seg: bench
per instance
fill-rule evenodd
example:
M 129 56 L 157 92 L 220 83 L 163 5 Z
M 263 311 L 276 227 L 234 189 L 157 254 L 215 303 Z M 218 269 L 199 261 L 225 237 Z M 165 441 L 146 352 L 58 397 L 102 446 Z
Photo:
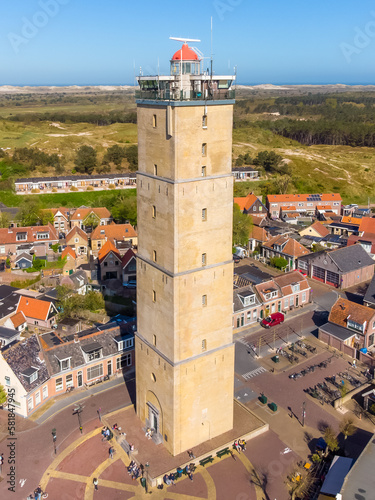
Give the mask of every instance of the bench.
M 199 461 L 199 464 L 204 467 L 207 464 L 213 462 L 214 458 L 213 460 L 212 455 L 209 456 Z
M 228 454 L 230 454 L 230 452 L 229 447 L 226 448 L 221 450 L 216 453 L 216 456 L 219 458 Z

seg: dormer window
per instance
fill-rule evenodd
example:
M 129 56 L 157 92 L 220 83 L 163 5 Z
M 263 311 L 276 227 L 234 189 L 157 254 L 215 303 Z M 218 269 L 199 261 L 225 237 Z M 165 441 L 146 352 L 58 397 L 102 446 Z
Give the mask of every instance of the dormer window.
M 134 338 L 132 337 L 127 338 L 121 337 L 115 337 L 114 339 L 117 344 L 118 350 L 119 351 L 121 351 L 132 348 L 134 345 Z
M 300 290 L 300 285 L 299 283 L 296 283 L 292 284 L 292 287 L 293 293 L 299 292 Z
M 271 292 L 265 293 L 265 299 L 268 300 L 272 299 L 273 298 L 277 297 L 278 293 L 277 291 L 273 291 Z
M 82 346 L 82 349 L 88 362 L 91 361 L 102 358 L 102 346 L 96 343 L 93 343 Z
M 362 333 L 364 333 L 365 325 L 367 323 L 360 324 L 356 322 L 349 318 L 347 320 L 347 327 L 353 329 Z
M 49 237 L 49 233 L 47 232 L 42 232 L 44 233 L 40 232 L 42 233 L 37 233 L 37 238 L 38 240 L 43 239 L 48 239 Z
M 27 238 L 27 233 L 25 232 L 18 232 L 16 236 L 16 240 L 19 241 L 25 241 Z
M 60 366 L 60 371 L 62 371 L 69 370 L 71 367 L 71 357 L 68 358 L 60 359 L 57 358 L 59 362 Z
M 32 367 L 25 369 L 22 373 L 22 374 L 26 381 L 30 384 L 34 382 L 34 381 L 38 379 L 38 368 Z

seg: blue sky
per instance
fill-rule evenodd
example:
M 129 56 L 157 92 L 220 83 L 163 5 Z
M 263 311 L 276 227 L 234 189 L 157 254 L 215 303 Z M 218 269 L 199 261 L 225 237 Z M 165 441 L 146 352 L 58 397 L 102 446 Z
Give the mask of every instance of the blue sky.
M 317 0 L 310 2 L 299 0 L 218 0 L 181 2 L 166 0 L 162 2 L 118 0 L 15 0 L 2 2 L 2 14 L 0 20 L 0 85 L 131 84 L 134 80 L 134 64 L 138 73 L 141 66 L 145 75 L 156 73 L 159 59 L 161 73 L 169 73 L 169 59 L 181 44 L 169 40 L 169 36 L 200 38 L 203 42 L 196 44 L 206 57 L 210 55 L 210 18 L 213 17 L 214 65 L 215 73 L 225 73 L 237 66 L 238 82 L 251 84 L 266 83 L 375 83 L 375 5 L 373 0 L 363 0 L 355 3 L 351 0 Z

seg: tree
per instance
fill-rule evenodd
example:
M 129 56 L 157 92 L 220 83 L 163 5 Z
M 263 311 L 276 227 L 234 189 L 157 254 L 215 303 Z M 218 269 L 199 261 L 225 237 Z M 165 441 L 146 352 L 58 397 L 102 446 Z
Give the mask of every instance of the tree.
M 129 164 L 129 170 L 132 171 L 136 171 L 138 167 L 138 146 L 136 145 L 131 145 L 125 149 L 125 156 Z
M 123 222 L 128 220 L 132 225 L 137 225 L 137 201 L 135 196 L 130 197 L 119 197 L 116 205 L 112 207 L 111 211 L 114 218 L 115 219 Z
M 0 405 L 3 405 L 7 400 L 7 393 L 2 385 L 0 383 Z
M 60 245 L 61 244 L 58 243 L 51 245 L 51 248 L 54 253 L 57 253 L 59 249 Z
M 17 214 L 16 218 L 18 222 L 19 222 L 21 226 L 33 226 L 38 224 L 41 220 L 42 216 L 41 211 L 41 207 L 40 203 L 36 197 L 29 197 L 23 199 L 21 203 L 19 212 Z
M 333 452 L 339 449 L 338 441 L 336 436 L 332 428 L 333 427 L 327 426 L 324 431 L 324 439 L 327 445 L 328 449 L 332 452 Z
M 270 259 L 270 265 L 279 269 L 283 269 L 288 265 L 288 261 L 283 257 L 274 257 Z
M 273 151 L 263 151 L 258 153 L 257 157 L 252 161 L 255 166 L 260 166 L 264 168 L 267 172 L 285 174 L 289 173 L 289 166 L 285 165 L 281 156 L 277 154 Z
M 0 212 L 0 228 L 5 228 L 9 227 L 10 223 L 10 215 L 6 212 Z M 0 150 L 1 152 L 1 148 Z
M 99 217 L 94 213 L 92 212 L 84 219 L 83 224 L 85 226 L 91 226 L 94 228 L 95 228 L 99 225 L 100 221 Z
M 353 435 L 357 430 L 356 426 L 354 425 L 354 421 L 352 417 L 346 417 L 340 422 L 339 427 L 339 431 L 343 434 L 344 438 L 344 450 L 345 452 L 346 445 L 346 441 L 348 437 Z
M 247 215 L 242 213 L 240 208 L 238 204 L 234 204 L 233 209 L 233 245 L 247 246 L 252 225 L 251 218 Z
M 121 166 L 122 161 L 125 156 L 125 152 L 124 148 L 123 148 L 118 145 L 114 145 L 114 146 L 108 148 L 106 154 L 105 154 L 103 159 L 103 163 L 106 164 L 110 162 L 114 163 L 117 166 Z
M 75 163 L 75 167 L 77 172 L 84 173 L 91 175 L 95 168 L 97 164 L 97 154 L 95 149 L 90 146 L 84 145 L 78 149 L 74 163 Z
M 53 224 L 54 222 L 54 217 L 52 211 L 48 210 L 41 210 L 40 213 L 40 218 L 42 225 L 46 225 L 49 223 Z

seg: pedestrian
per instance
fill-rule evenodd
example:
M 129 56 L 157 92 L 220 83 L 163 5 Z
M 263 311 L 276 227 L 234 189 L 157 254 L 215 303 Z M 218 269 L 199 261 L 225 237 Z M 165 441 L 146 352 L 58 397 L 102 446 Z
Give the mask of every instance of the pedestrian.
M 93 480 L 94 489 L 97 490 L 98 490 L 98 480 L 99 479 L 95 478 Z
M 356 359 L 354 359 L 352 365 L 353 368 L 356 368 Z
M 177 467 L 176 473 L 177 471 L 177 477 L 180 478 L 182 477 L 183 469 L 181 467 Z
M 246 444 L 245 440 L 241 439 L 240 441 L 239 439 L 239 444 L 243 452 L 244 451 L 246 450 Z
M 188 454 L 190 459 L 195 459 L 196 457 L 193 452 L 192 450 L 188 450 Z
M 0 477 L 2 473 L 2 468 L 4 461 L 4 457 L 2 452 L 0 455 Z
M 239 453 L 241 452 L 241 448 L 237 440 L 235 440 L 234 443 L 234 445 L 236 449 Z
M 100 422 L 101 420 L 101 406 L 97 411 L 98 417 Z
M 114 451 L 114 449 L 111 445 L 109 448 L 109 455 L 111 459 L 113 459 Z

